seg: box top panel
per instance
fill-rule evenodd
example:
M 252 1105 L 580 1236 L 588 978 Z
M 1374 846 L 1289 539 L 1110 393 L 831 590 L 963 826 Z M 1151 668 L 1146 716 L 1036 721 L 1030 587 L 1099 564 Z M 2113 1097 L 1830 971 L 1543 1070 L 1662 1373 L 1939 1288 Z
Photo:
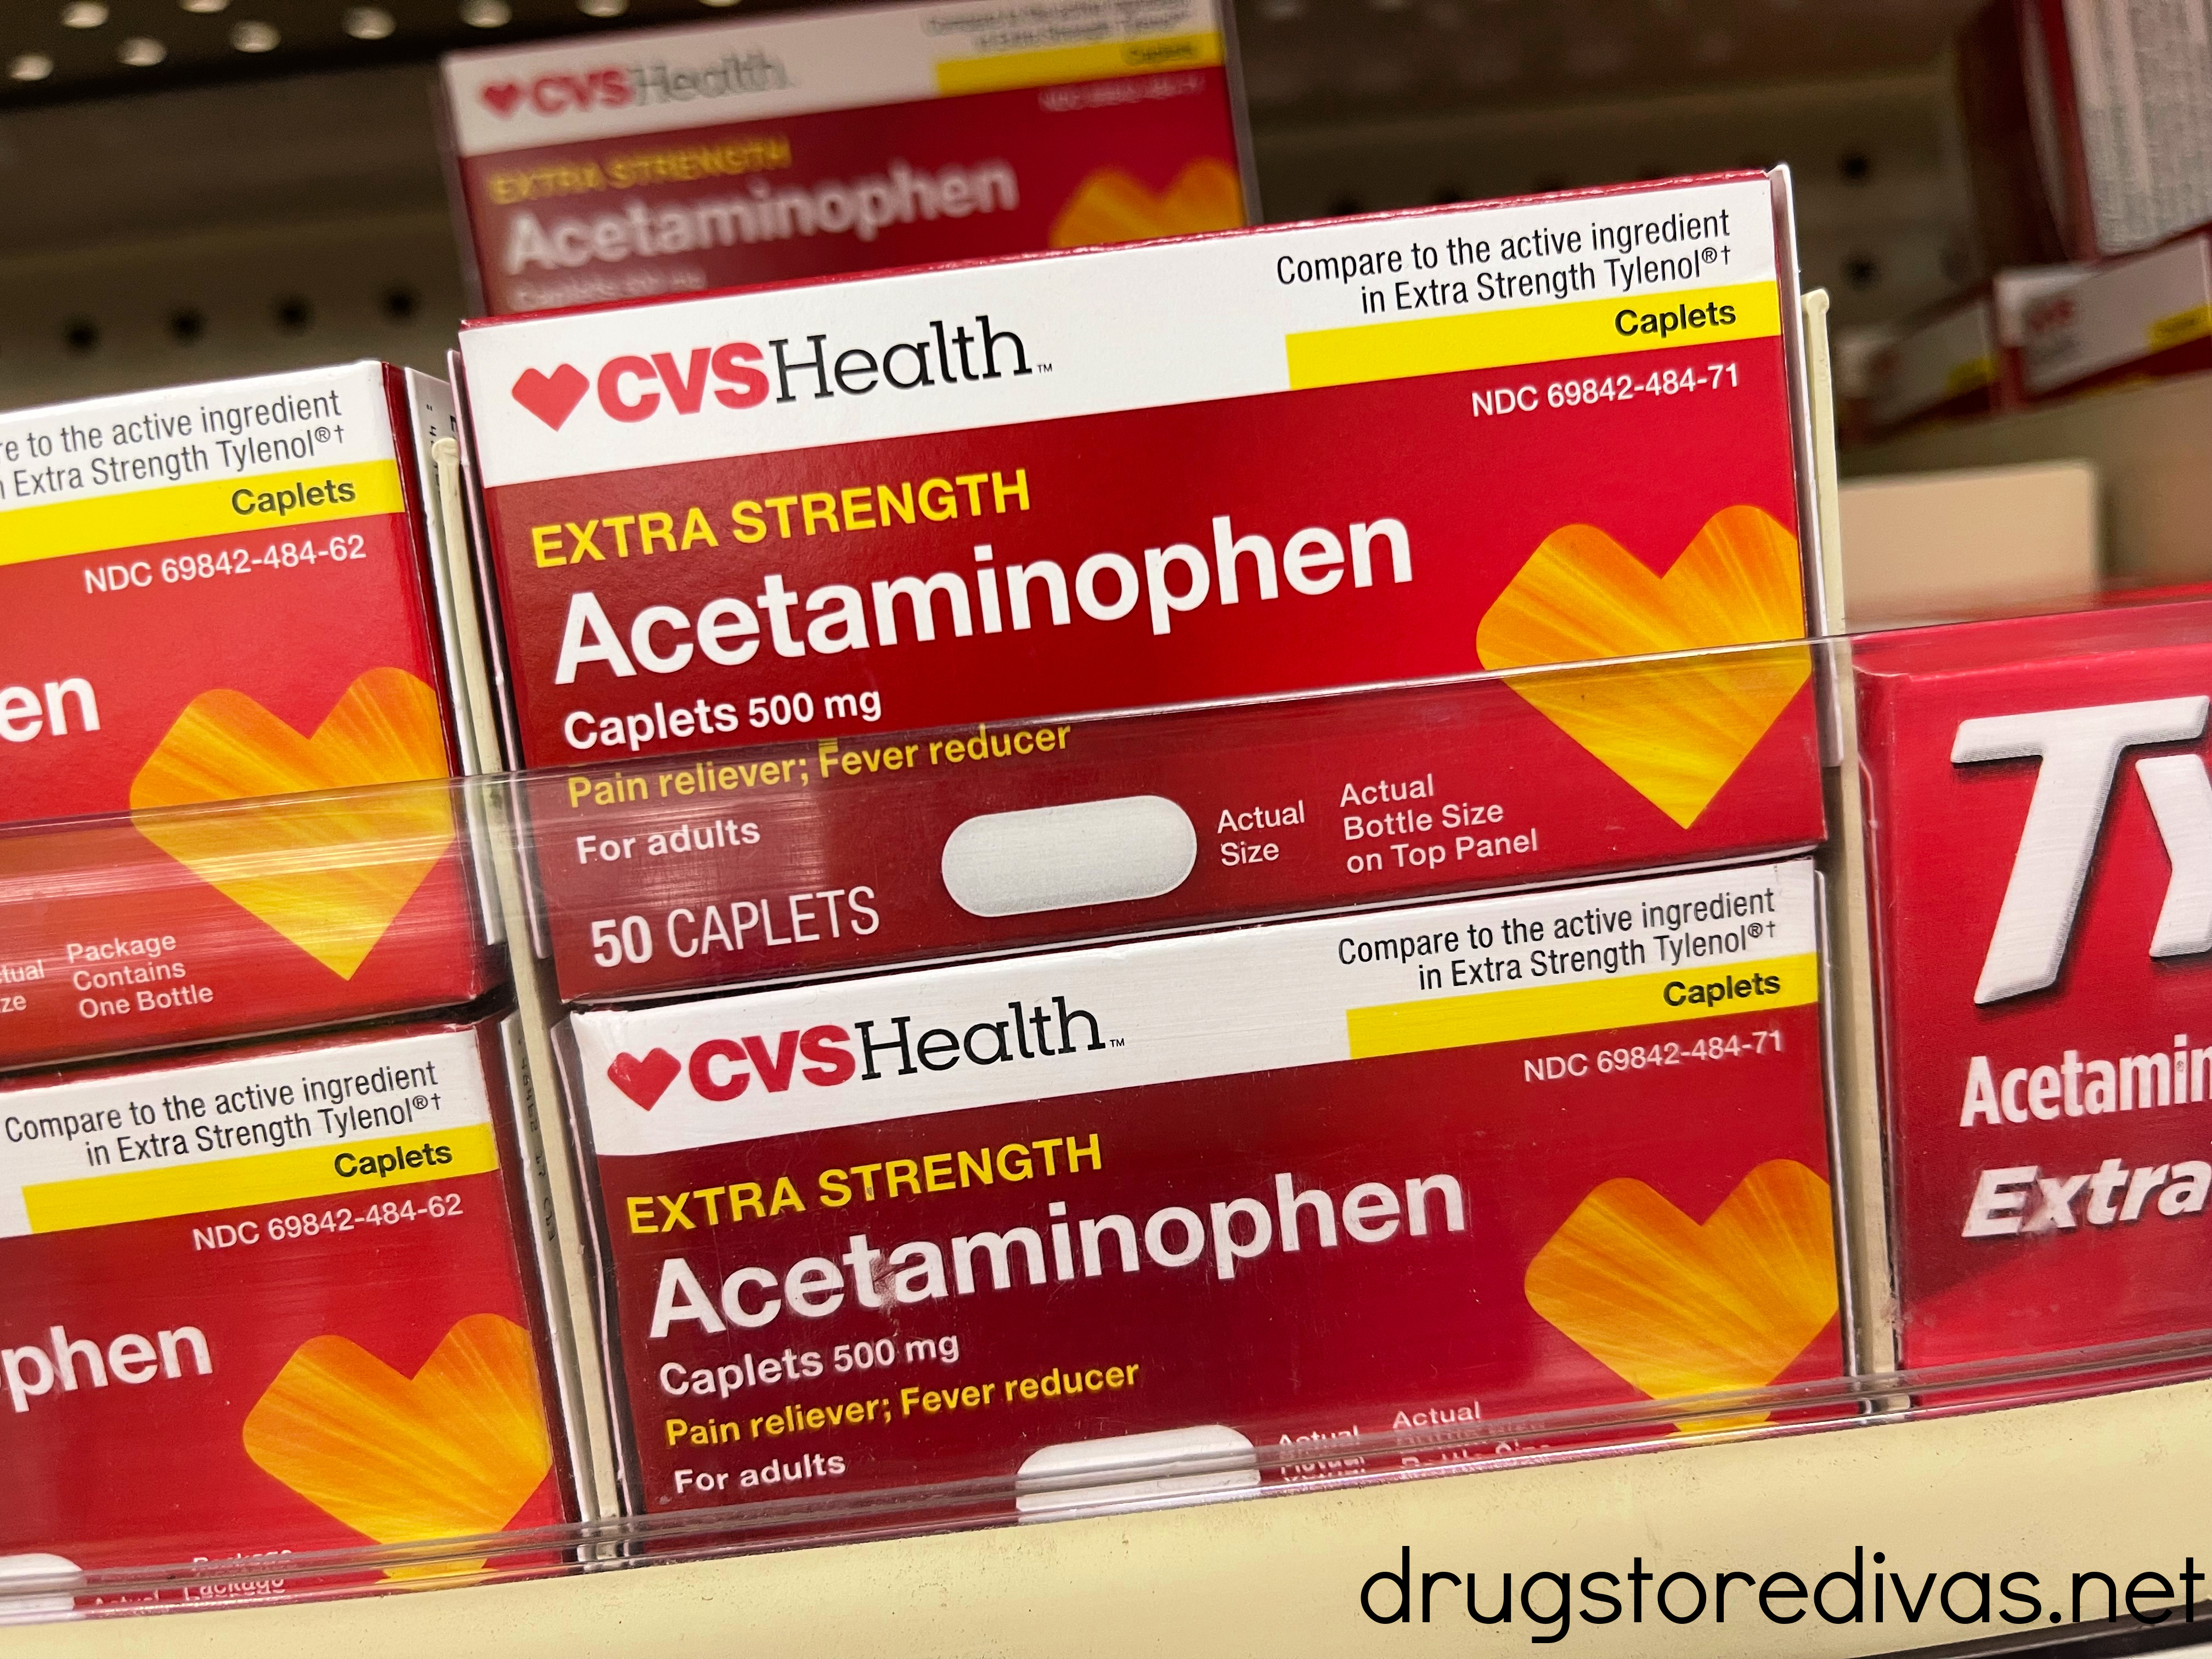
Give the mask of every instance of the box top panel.
M 137 392 L 0 413 L 0 521 L 9 532 L 0 566 L 40 556 L 52 535 L 33 526 L 32 514 L 51 527 L 53 508 L 80 501 L 263 475 L 291 469 L 343 467 L 396 460 L 398 453 L 382 363 L 365 362 Z M 104 530 L 74 551 L 131 545 L 128 522 L 103 514 Z M 138 542 L 149 544 L 176 538 L 174 526 L 149 521 Z
M 1937 624 L 1863 637 L 1853 644 L 1853 664 L 1863 677 L 1909 680 L 1949 674 L 1978 673 L 2090 654 L 2212 643 L 2212 598 L 2176 597 L 2140 605 L 2118 603 L 2100 610 Z
M 1147 0 L 1136 6 L 1106 8 L 1085 0 L 1051 0 L 1016 9 L 934 3 L 851 7 L 454 53 L 444 59 L 443 76 L 457 149 L 464 158 L 546 146 L 983 92 L 1221 64 L 1224 55 L 1220 15 L 1212 0 Z
M 1817 1000 L 1813 868 L 1801 860 L 1115 946 L 744 996 L 577 1016 L 570 1022 L 599 1154 L 641 1155 L 972 1107 L 1585 1030 L 1623 1028 Z
M 461 337 L 485 488 L 726 458 L 1676 345 L 1781 334 L 1772 180 L 1753 172 L 1662 185 L 1216 235 L 486 322 Z

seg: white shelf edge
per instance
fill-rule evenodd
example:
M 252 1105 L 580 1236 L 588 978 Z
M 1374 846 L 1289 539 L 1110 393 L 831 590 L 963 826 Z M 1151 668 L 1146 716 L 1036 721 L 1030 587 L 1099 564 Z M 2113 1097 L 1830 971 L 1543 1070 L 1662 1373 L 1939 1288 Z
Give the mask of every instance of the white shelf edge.
M 0 1630 L 0 1659 L 171 1659 L 436 1655 L 441 1659 L 678 1659 L 690 1654 L 971 1656 L 1354 1656 L 1365 1652 L 1530 1650 L 1529 1626 L 1479 1626 L 1458 1610 L 1425 1626 L 1372 1625 L 1358 1608 L 1360 1583 L 1412 1546 L 1414 1570 L 1481 1571 L 1485 1608 L 1494 1605 L 1498 1572 L 1626 1571 L 1636 1555 L 1656 1572 L 1791 1570 L 1809 1579 L 1879 1548 L 1911 1584 L 1928 1571 L 2035 1571 L 2048 1601 L 2074 1571 L 2176 1571 L 2202 1533 L 2183 1495 L 2212 1486 L 2212 1382 L 1941 1419 L 1889 1424 L 1131 1516 L 284 1607 L 237 1609 Z M 1645 1623 L 1575 1626 L 1571 1651 L 1593 1656 L 1880 1654 L 2016 1631 L 1902 1621 L 1892 1600 L 1882 1624 L 1768 1626 L 1736 1591 L 1726 1625 Z

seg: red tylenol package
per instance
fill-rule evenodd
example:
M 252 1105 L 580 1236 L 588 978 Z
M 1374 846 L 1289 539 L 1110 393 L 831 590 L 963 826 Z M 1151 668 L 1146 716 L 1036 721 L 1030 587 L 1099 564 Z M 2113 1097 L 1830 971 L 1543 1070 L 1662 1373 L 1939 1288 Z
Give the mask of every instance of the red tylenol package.
M 1071 0 L 981 9 L 936 1 L 781 14 L 454 54 L 442 70 L 453 190 L 469 232 L 483 308 L 495 314 L 853 271 L 1229 228 L 1246 222 L 1229 18 L 1212 0 L 1164 0 L 1115 9 Z
M 2212 681 L 2212 605 L 2200 602 L 1924 629 L 1863 641 L 1856 648 L 1861 736 L 1875 889 L 1881 1052 L 1904 1363 L 1921 1366 L 2040 1354 L 2201 1330 L 2209 1323 L 2197 1269 L 2212 1247 L 2204 1213 L 2212 1179 L 2203 1115 L 2212 1092 L 2212 1032 L 2204 1011 L 2212 915 L 2203 866 L 2212 847 L 2212 787 L 2206 783 L 2207 681 Z
M 1428 1467 L 1486 1422 L 1838 1376 L 1844 1370 L 1830 1189 L 1814 872 L 1802 861 L 1250 929 L 571 1018 L 566 1049 L 600 1231 L 631 1503 L 647 1514 L 790 1496 L 843 1500 L 923 1483 L 981 1481 L 1004 1518 L 1379 1471 L 1365 1434 L 1431 1435 L 1389 1469 Z
M 185 1063 L 36 1079 L 0 1094 L 0 1477 L 10 1498 L 0 1525 L 0 1562 L 36 1554 L 55 1572 L 211 1562 L 247 1576 L 235 1583 L 162 1593 L 189 1601 L 281 1592 L 289 1554 L 490 1534 L 571 1517 L 526 1240 L 499 1032 L 488 1024 L 403 1026 L 368 1035 L 204 1054 Z
M 1168 796 L 1212 861 L 1232 837 L 1264 854 L 1263 817 L 1301 800 L 1311 833 L 1283 842 L 1279 875 L 1224 874 L 1127 916 L 1134 926 L 1285 903 L 1402 897 L 1390 808 L 1428 809 L 1372 785 L 1409 778 L 1513 827 L 1500 877 L 1518 881 L 1802 845 L 1815 776 L 1810 658 L 1802 650 L 1747 651 L 1621 677 L 1522 672 L 1434 703 L 1316 706 L 1308 763 L 1258 764 L 1254 736 L 1269 716 L 1229 708 L 1115 732 L 1081 726 L 1048 763 L 1028 764 L 1002 722 L 1800 640 L 1808 627 L 1791 396 L 1796 294 L 1783 180 L 1740 175 L 479 325 L 462 342 L 515 754 L 530 767 L 620 766 L 533 785 L 529 811 L 569 993 L 708 985 L 763 971 L 739 951 L 667 931 L 673 909 L 781 903 L 798 894 L 867 885 L 906 914 L 861 945 L 814 953 L 823 966 L 1016 936 L 975 927 L 933 886 L 952 831 L 974 814 Z M 619 844 L 639 807 L 697 816 L 680 845 Z M 942 779 L 904 789 L 896 830 L 850 784 L 898 770 Z M 779 738 L 800 746 L 705 772 L 678 757 Z M 1345 845 L 1340 820 L 1372 805 L 1382 845 Z M 913 749 L 883 734 L 964 726 Z M 986 784 L 949 771 L 980 759 L 999 774 Z M 1116 926 L 1096 908 L 1060 937 Z
M 443 787 L 379 788 L 459 769 L 441 598 L 422 523 L 422 447 L 452 416 L 444 385 L 374 362 L 62 405 L 0 416 L 0 739 L 10 787 L 0 827 L 0 1068 L 462 1003 L 489 984 L 454 805 Z M 325 798 L 223 807 L 225 801 L 319 793 Z

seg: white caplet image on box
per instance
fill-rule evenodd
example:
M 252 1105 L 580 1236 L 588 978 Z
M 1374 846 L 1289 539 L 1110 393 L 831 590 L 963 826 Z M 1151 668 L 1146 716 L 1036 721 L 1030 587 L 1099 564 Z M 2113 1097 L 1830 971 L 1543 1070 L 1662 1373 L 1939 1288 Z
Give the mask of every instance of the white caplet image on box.
M 70 1559 L 48 1553 L 0 1556 L 0 1626 L 77 1617 L 75 1595 L 59 1585 L 73 1580 L 82 1583 L 82 1570 Z M 42 1586 L 38 1591 L 26 1595 L 16 1590 L 15 1584 L 35 1581 Z
M 1017 1475 L 1017 1512 L 1022 1522 L 1170 1506 L 1256 1488 L 1261 1483 L 1255 1449 L 1249 1439 L 1232 1427 L 1210 1425 L 1061 1443 L 1041 1449 L 1024 1462 Z
M 939 865 L 949 896 L 970 914 L 991 918 L 1155 897 L 1172 891 L 1186 880 L 1196 864 L 1197 835 L 1190 820 L 1176 801 L 1146 794 L 982 815 L 960 823 L 947 839 Z

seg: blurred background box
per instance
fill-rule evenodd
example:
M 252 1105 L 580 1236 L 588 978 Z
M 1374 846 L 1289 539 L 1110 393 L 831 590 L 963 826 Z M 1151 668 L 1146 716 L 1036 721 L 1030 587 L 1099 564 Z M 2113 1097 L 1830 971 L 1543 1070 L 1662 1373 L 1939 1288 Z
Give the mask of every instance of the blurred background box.
M 1984 258 L 1997 265 L 2089 260 L 2136 252 L 2212 219 L 2212 40 L 2203 5 L 2151 0 L 1992 0 L 1960 33 L 1955 71 Z

